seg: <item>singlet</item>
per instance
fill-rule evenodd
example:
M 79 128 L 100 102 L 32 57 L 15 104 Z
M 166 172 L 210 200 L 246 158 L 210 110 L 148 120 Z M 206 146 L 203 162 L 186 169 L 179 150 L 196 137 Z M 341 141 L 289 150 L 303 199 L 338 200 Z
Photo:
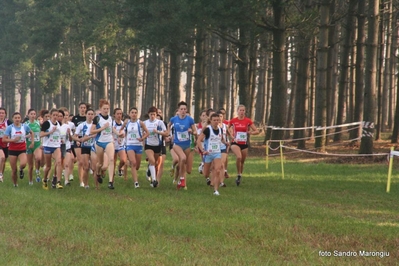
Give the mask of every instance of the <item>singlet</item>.
M 41 127 L 39 121 L 35 120 L 34 119 L 33 123 L 29 123 L 31 122 L 29 120 L 25 122 L 25 125 L 29 126 L 29 127 L 34 135 L 34 142 L 36 143 L 41 141 L 40 136 Z M 26 138 L 27 146 L 29 147 L 31 143 L 29 137 L 27 140 Z
M 92 123 L 88 124 L 86 120 L 85 122 L 81 123 L 76 129 L 75 134 L 79 136 L 79 135 L 84 136 L 89 136 L 92 125 Z M 90 148 L 93 146 L 94 142 L 94 138 L 90 138 L 90 139 L 86 141 L 81 143 L 81 147 L 84 148 Z
M 126 142 L 126 146 L 132 145 L 137 146 L 142 146 L 142 142 L 138 140 L 138 138 L 142 138 L 142 129 L 140 124 L 140 120 L 133 122 L 130 120 L 129 120 L 126 125 L 125 130 L 126 134 L 125 135 Z
M 7 148 L 9 144 L 7 143 L 3 143 L 2 139 L 4 135 L 5 131 L 8 126 L 12 124 L 12 122 L 10 120 L 6 119 L 1 123 L 0 124 L 0 144 L 1 148 Z
M 25 124 L 21 124 L 21 126 L 17 127 L 13 124 L 6 128 L 4 135 L 8 136 L 10 139 L 14 139 L 16 136 L 20 136 L 20 140 L 17 142 L 10 142 L 9 145 L 9 150 L 14 151 L 25 151 L 26 149 L 26 135 L 31 131 L 29 127 Z
M 54 124 L 49 120 L 47 121 L 46 121 L 42 124 L 41 131 L 46 132 L 51 132 L 55 126 L 57 128 L 54 132 L 49 135 L 43 137 L 43 147 L 59 148 L 61 144 L 60 131 L 60 125 L 57 120 L 56 124 Z
M 164 122 L 160 120 L 156 119 L 155 119 L 152 121 L 150 121 L 149 119 L 145 121 L 144 122 L 149 133 L 149 136 L 146 138 L 145 143 L 146 145 L 153 146 L 160 146 L 162 143 L 162 135 L 153 132 L 154 130 L 161 131 L 166 131 L 166 128 Z
M 220 153 L 221 151 L 221 147 L 222 141 L 221 143 L 222 137 L 222 131 L 220 127 L 216 130 L 213 129 L 211 125 L 210 125 L 205 129 L 204 130 L 204 135 L 206 136 L 204 142 L 204 149 L 211 154 Z
M 244 117 L 244 119 L 239 120 L 237 116 L 236 118 L 231 119 L 229 125 L 233 126 L 235 143 L 240 144 L 245 144 L 247 143 L 248 135 L 248 127 L 252 125 L 253 124 L 252 120 L 246 117 Z
M 107 143 L 113 142 L 113 138 L 112 133 L 113 133 L 112 128 L 112 117 L 109 115 L 105 117 L 104 117 L 100 114 L 94 118 L 93 123 L 95 126 L 96 124 L 96 129 L 98 129 L 102 127 L 108 122 L 108 127 L 104 129 L 96 135 L 95 140 L 96 142 Z
M 115 150 L 119 150 L 119 149 L 124 147 L 125 142 L 125 138 L 122 138 L 117 135 L 118 134 L 113 133 L 113 138 L 114 142 Z M 122 120 L 120 124 L 119 124 L 114 120 L 113 119 L 112 127 L 115 128 L 118 133 L 122 127 L 124 122 Z
M 190 126 L 195 125 L 195 123 L 192 117 L 188 116 L 186 116 L 182 119 L 178 116 L 174 116 L 176 117 L 171 118 L 170 122 L 173 124 L 174 128 L 174 137 L 173 139 L 175 144 L 185 145 L 190 146 L 191 142 L 191 134 L 187 131 L 192 127 Z
M 60 132 L 61 144 L 65 144 L 66 150 L 69 150 L 71 147 L 71 143 L 69 139 L 70 134 L 67 134 L 68 129 L 70 129 L 69 124 L 65 123 L 61 125 L 60 126 Z

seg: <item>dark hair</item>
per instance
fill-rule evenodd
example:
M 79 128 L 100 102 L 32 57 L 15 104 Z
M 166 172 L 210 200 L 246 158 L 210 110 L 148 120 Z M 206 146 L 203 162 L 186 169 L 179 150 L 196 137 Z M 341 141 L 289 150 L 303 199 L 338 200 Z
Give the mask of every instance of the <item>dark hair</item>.
M 80 102 L 78 106 L 80 107 L 81 105 L 85 105 L 87 109 L 87 103 L 83 102 Z
M 211 108 L 207 109 L 206 112 L 207 116 L 209 116 L 211 112 L 213 112 L 215 111 Z
M 211 119 L 215 117 L 219 118 L 219 114 L 215 113 L 213 113 L 210 118 Z
M 0 110 L 4 110 L 4 111 L 7 116 L 7 112 L 5 108 L 4 107 L 0 107 Z
M 115 115 L 117 111 L 122 111 L 122 109 L 120 108 L 115 108 L 113 111 L 114 116 Z M 122 113 L 123 115 L 123 112 Z
M 18 115 L 22 117 L 20 113 L 21 112 L 14 112 L 12 115 L 13 118 L 15 115 Z
M 178 107 L 182 106 L 180 105 L 185 105 L 187 108 L 187 103 L 183 101 L 182 101 L 178 103 Z
M 63 110 L 59 109 L 58 112 L 62 114 L 64 118 L 65 115 L 65 112 Z
M 131 107 L 129 111 L 129 113 L 133 110 L 139 111 L 138 110 L 136 107 Z
M 153 106 L 149 108 L 148 113 L 148 114 L 153 112 L 157 113 L 157 110 L 159 110 L 155 107 Z
M 87 110 L 86 108 L 86 114 L 90 111 L 92 111 L 94 114 L 95 112 L 92 108 L 88 108 Z
M 49 113 L 50 112 L 46 109 L 42 109 L 42 111 L 41 109 L 39 113 L 40 115 L 40 116 L 44 118 L 45 115 Z
M 36 113 L 36 110 L 34 108 L 30 108 L 27 113 L 29 116 L 30 112 L 35 111 Z

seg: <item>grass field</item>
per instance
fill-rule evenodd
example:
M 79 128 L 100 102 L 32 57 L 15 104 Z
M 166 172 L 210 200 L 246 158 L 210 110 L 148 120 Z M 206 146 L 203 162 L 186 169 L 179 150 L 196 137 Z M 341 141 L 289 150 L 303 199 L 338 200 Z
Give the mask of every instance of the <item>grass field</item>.
M 280 161 L 276 158 L 270 160 L 269 171 L 265 170 L 265 158 L 249 158 L 241 186 L 237 188 L 232 177 L 227 182 L 227 188 L 221 188 L 219 197 L 212 195 L 212 191 L 195 169 L 189 178 L 187 191 L 177 191 L 166 170 L 160 188 L 153 189 L 144 178 L 144 166 L 140 172 L 141 188 L 135 190 L 132 182 L 118 178 L 113 191 L 107 189 L 104 183 L 99 191 L 80 188 L 77 181 L 64 190 L 43 190 L 38 182 L 29 187 L 26 179 L 20 181 L 18 188 L 13 188 L 8 169 L 5 182 L 0 184 L 0 265 L 323 265 L 396 265 L 399 258 L 399 225 L 398 202 L 399 186 L 395 174 L 390 194 L 385 192 L 387 173 L 387 164 L 348 164 L 302 163 L 288 160 L 285 165 L 285 180 L 281 179 Z M 229 172 L 234 173 L 233 160 L 230 156 Z M 350 257 L 344 256 L 348 251 L 352 252 Z M 384 253 L 370 254 L 362 251 Z

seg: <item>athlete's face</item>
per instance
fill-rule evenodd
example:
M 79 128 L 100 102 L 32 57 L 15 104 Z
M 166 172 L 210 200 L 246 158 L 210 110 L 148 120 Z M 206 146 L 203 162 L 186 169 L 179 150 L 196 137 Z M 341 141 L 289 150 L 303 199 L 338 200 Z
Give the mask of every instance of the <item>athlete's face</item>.
M 57 118 L 58 121 L 61 122 L 63 121 L 64 117 L 61 112 L 59 112 Z
M 35 120 L 36 118 L 36 111 L 31 111 L 30 113 L 29 111 L 28 118 L 31 120 Z
M 138 116 L 138 111 L 134 109 L 132 109 L 129 113 L 129 115 L 132 120 L 136 120 Z
M 53 114 L 52 112 L 50 116 L 52 121 L 52 122 L 56 122 L 58 119 L 58 117 L 59 113 L 57 112 L 53 112 Z
M 48 113 L 44 115 L 44 121 L 46 121 L 50 119 L 50 114 Z
M 150 112 L 149 114 L 148 112 L 149 118 L 151 121 L 155 120 L 156 116 L 157 116 L 156 112 Z
M 182 104 L 179 108 L 179 115 L 183 116 L 186 115 L 187 111 L 187 106 L 183 105 Z
M 211 126 L 215 128 L 219 125 L 220 121 L 220 118 L 215 116 L 216 117 L 212 117 L 211 120 Z
M 200 116 L 201 121 L 204 121 L 202 122 L 207 121 L 208 117 L 206 114 L 206 112 L 202 112 Z
M 21 115 L 17 114 L 16 113 L 13 117 L 13 123 L 17 125 L 19 125 L 21 122 Z
M 6 112 L 4 110 L 0 110 L 0 120 L 4 120 L 6 116 Z
M 85 104 L 81 104 L 79 107 L 79 110 L 80 116 L 84 116 L 86 112 L 87 107 L 86 106 Z
M 108 115 L 109 113 L 110 106 L 108 104 L 104 104 L 100 109 L 101 109 L 101 114 L 104 115 Z
M 219 123 L 223 121 L 224 117 L 223 114 L 219 114 L 220 121 L 219 122 Z
M 86 114 L 86 120 L 90 122 L 94 119 L 94 115 L 95 115 L 93 111 L 88 111 Z
M 115 112 L 115 116 L 114 114 L 116 120 L 121 120 L 122 118 L 123 113 L 121 112 L 123 111 L 119 110 Z
M 238 108 L 237 112 L 239 117 L 244 117 L 245 115 L 245 108 L 243 107 L 239 107 L 241 108 Z

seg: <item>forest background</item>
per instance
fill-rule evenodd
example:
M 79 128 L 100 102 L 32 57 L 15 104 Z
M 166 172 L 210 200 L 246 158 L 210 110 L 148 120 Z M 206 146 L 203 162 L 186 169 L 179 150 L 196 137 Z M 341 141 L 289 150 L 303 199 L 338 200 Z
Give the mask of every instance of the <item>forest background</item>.
M 373 139 L 379 139 L 382 132 L 391 132 L 391 143 L 397 143 L 399 126 L 398 85 L 398 13 L 399 1 L 394 0 L 176 0 L 107 0 L 0 0 L 0 104 L 10 112 L 19 111 L 24 114 L 31 107 L 38 109 L 64 106 L 77 113 L 77 103 L 84 101 L 97 105 L 99 98 L 108 98 L 112 107 L 119 107 L 126 111 L 135 105 L 143 114 L 152 104 L 162 109 L 167 120 L 171 117 L 179 100 L 189 102 L 189 111 L 196 119 L 201 109 L 225 107 L 229 118 L 233 117 L 238 103 L 247 106 L 247 115 L 266 131 L 265 139 L 282 139 L 293 134 L 296 139 L 315 135 L 315 147 L 322 151 L 329 140 L 326 130 L 302 130 L 290 131 L 272 130 L 267 126 L 297 128 L 336 125 L 353 122 L 366 121 L 370 126 L 350 131 L 350 139 L 361 138 L 359 153 L 373 153 Z M 341 141 L 342 128 L 337 128 L 332 140 Z M 299 140 L 298 148 L 305 147 L 305 140 Z

